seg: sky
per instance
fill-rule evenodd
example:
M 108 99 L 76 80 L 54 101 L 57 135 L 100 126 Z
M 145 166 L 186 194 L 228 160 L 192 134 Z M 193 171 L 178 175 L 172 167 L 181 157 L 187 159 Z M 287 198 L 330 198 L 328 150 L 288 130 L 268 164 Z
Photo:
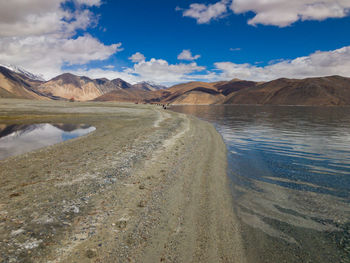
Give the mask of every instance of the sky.
M 121 78 L 131 83 L 149 81 L 165 85 L 191 81 L 208 81 L 229 80 L 235 78 L 259 81 L 267 81 L 282 77 L 299 78 L 338 75 L 350 77 L 350 0 L 213 0 L 209 1 L 195 0 L 113 0 L 12 0 L 0 2 L 0 63 L 20 66 L 33 73 L 40 74 L 47 80 L 65 72 L 96 78 L 105 77 L 109 79 Z

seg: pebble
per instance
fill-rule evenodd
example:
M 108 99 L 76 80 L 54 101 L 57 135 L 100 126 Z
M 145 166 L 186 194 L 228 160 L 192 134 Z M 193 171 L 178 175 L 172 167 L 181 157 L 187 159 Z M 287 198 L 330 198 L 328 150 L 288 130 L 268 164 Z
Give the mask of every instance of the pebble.
M 93 258 L 97 256 L 97 253 L 95 249 L 88 249 L 86 252 L 86 256 L 89 258 Z
M 121 229 L 122 229 L 126 228 L 127 222 L 126 220 L 122 219 L 118 221 L 117 220 L 116 226 Z
M 146 206 L 146 202 L 143 200 L 141 200 L 138 205 L 140 207 L 145 207 Z

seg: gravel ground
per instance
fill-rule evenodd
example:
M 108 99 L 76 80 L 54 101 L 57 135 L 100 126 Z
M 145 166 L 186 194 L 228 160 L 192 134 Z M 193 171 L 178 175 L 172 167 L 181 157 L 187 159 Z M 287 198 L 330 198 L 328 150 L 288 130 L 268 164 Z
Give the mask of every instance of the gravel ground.
M 49 123 L 88 124 L 96 127 L 96 131 L 85 136 L 4 160 L 0 161 L 0 262 L 246 262 L 241 239 L 240 227 L 232 208 L 232 201 L 226 175 L 226 149 L 221 137 L 210 124 L 188 116 L 164 110 L 157 106 L 107 103 L 88 103 L 50 102 L 23 100 L 0 100 L 0 123 L 9 124 Z

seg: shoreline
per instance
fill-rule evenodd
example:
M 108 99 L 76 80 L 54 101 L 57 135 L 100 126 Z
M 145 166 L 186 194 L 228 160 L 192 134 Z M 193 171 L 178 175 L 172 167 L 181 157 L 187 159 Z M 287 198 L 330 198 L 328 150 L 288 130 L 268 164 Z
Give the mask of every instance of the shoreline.
M 0 262 L 194 262 L 245 262 L 239 223 L 233 211 L 232 201 L 227 174 L 226 147 L 221 136 L 212 125 L 191 116 L 163 110 L 155 106 L 108 103 L 80 103 L 13 100 L 0 100 L 0 122 L 5 123 L 28 123 L 34 120 L 44 122 L 87 123 L 97 128 L 94 133 L 19 156 L 0 161 L 1 170 L 0 177 L 3 183 L 0 187 Z

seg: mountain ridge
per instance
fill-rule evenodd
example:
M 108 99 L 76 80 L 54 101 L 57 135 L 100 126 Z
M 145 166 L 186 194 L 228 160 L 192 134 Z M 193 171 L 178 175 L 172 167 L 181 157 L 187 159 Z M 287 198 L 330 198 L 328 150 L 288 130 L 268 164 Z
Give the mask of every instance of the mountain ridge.
M 176 104 L 239 104 L 262 105 L 302 105 L 311 106 L 322 105 L 327 106 L 350 105 L 350 78 L 335 75 L 331 76 L 300 79 L 281 78 L 265 82 L 257 82 L 237 79 L 233 79 L 229 81 L 207 82 L 195 81 L 177 84 L 168 88 L 164 86 L 148 82 L 142 82 L 131 84 L 119 78 L 111 80 L 104 78 L 92 79 L 85 76 L 78 76 L 71 73 L 64 73 L 46 81 L 33 80 L 24 74 L 13 71 L 5 67 L 0 66 L 0 97 L 7 98 L 14 98 L 58 100 L 97 101 L 113 101 L 139 103 Z

